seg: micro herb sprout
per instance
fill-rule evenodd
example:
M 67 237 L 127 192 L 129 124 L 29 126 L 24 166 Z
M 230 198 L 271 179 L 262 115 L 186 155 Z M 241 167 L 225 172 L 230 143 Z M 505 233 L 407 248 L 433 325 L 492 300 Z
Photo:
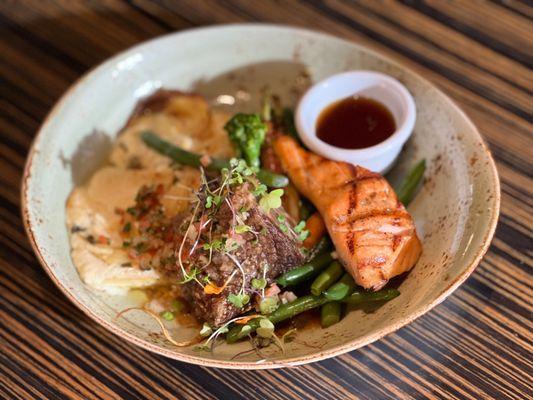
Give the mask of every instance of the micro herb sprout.
M 270 297 L 265 297 L 260 301 L 259 306 L 259 307 L 261 314 L 266 315 L 270 314 L 276 310 L 279 306 L 279 300 L 277 296 L 274 296 Z
M 261 183 L 256 186 L 252 193 L 257 197 L 259 197 L 263 195 L 267 192 L 267 186 Z
M 257 279 L 258 278 L 253 278 L 251 282 L 253 288 L 257 290 L 261 290 L 265 288 L 267 284 L 267 282 L 265 278 L 261 278 Z
M 271 209 L 276 209 L 280 207 L 282 203 L 281 198 L 284 193 L 283 189 L 275 189 L 263 195 L 260 200 L 259 203 L 260 208 L 266 213 L 268 214 Z
M 250 296 L 248 294 L 244 293 L 239 293 L 241 294 L 229 294 L 227 298 L 229 302 L 237 308 L 242 308 L 247 304 L 248 304 L 250 300 Z
M 252 229 L 247 225 L 241 224 L 243 225 L 238 225 L 234 227 L 235 232 L 238 234 L 240 234 L 248 232 Z
M 310 233 L 308 229 L 307 231 L 305 228 L 306 226 L 306 222 L 302 220 L 294 227 L 294 232 L 298 235 L 298 239 L 303 242 L 308 237 Z
M 199 333 L 201 337 L 206 337 L 210 336 L 213 332 L 212 328 L 206 323 L 204 323 Z
M 256 331 L 256 332 L 259 337 L 266 338 L 270 338 L 273 336 L 275 327 L 273 323 L 267 318 L 261 318 L 259 322 L 259 326 Z

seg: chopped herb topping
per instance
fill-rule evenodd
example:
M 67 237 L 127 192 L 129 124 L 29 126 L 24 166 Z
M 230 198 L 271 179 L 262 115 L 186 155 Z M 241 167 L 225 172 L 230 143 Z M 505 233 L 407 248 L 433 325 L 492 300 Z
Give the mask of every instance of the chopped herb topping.
M 159 314 L 162 318 L 168 321 L 172 321 L 174 318 L 175 317 L 173 312 L 168 310 L 165 310 Z
M 122 231 L 125 233 L 129 233 L 131 230 L 131 226 L 132 228 L 131 222 L 126 222 L 128 223 L 124 224 Z
M 86 230 L 86 228 L 76 225 L 73 225 L 71 228 L 71 233 L 73 233 L 82 232 Z

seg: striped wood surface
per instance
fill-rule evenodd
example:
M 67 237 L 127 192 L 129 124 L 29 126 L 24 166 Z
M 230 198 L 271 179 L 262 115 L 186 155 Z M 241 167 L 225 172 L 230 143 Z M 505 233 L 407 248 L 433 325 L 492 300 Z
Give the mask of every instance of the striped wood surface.
M 11 399 L 106 398 L 273 398 L 372 398 L 499 398 L 532 398 L 531 280 L 533 208 L 531 175 L 532 171 L 533 51 L 533 5 L 517 0 L 483 1 L 288 1 L 91 1 L 0 1 L 0 396 Z M 46 113 L 69 85 L 89 68 L 121 50 L 156 35 L 197 26 L 240 21 L 263 21 L 317 28 L 361 43 L 391 56 L 435 83 L 458 102 L 480 129 L 495 155 L 502 182 L 502 217 L 491 249 L 471 278 L 444 303 L 414 323 L 372 345 L 336 358 L 298 368 L 269 371 L 233 371 L 208 369 L 172 361 L 131 346 L 88 319 L 57 290 L 37 262 L 26 239 L 19 214 L 19 183 L 28 147 Z

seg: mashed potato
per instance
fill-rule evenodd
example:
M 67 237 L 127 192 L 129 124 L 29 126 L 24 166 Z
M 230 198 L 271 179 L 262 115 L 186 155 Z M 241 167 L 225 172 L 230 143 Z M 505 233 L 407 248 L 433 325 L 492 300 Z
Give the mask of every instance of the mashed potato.
M 164 97 L 159 94 L 158 108 L 147 106 L 138 108 L 115 142 L 108 163 L 93 174 L 89 181 L 73 190 L 67 202 L 67 224 L 70 234 L 72 259 L 83 281 L 92 288 L 115 294 L 121 294 L 133 288 L 140 288 L 160 283 L 163 278 L 153 269 L 141 270 L 131 262 L 121 237 L 121 217 L 117 210 L 124 210 L 134 204 L 136 194 L 143 185 L 163 185 L 165 192 L 163 203 L 165 215 L 172 216 L 186 210 L 191 196 L 200 183 L 200 174 L 196 168 L 186 167 L 173 168 L 170 160 L 145 146 L 139 136 L 142 131 L 151 130 L 162 138 L 190 151 L 225 157 L 233 156 L 232 146 L 223 127 L 229 116 L 223 113 L 211 111 L 202 97 L 164 91 Z

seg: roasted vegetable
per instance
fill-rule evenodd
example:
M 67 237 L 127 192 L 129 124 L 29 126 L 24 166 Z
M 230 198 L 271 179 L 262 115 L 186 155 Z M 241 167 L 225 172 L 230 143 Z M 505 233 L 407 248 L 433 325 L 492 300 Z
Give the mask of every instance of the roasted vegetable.
M 309 236 L 307 237 L 303 243 L 304 247 L 311 248 L 315 246 L 326 233 L 326 227 L 323 219 L 319 213 L 315 212 L 307 219 L 306 224 L 306 228 L 309 232 Z
M 228 133 L 230 139 L 235 145 L 240 157 L 246 160 L 248 166 L 256 167 L 260 167 L 260 157 L 261 147 L 265 139 L 267 129 L 267 125 L 262 122 L 261 117 L 257 114 L 247 114 L 239 113 L 233 116 L 231 120 L 227 122 L 224 128 Z

